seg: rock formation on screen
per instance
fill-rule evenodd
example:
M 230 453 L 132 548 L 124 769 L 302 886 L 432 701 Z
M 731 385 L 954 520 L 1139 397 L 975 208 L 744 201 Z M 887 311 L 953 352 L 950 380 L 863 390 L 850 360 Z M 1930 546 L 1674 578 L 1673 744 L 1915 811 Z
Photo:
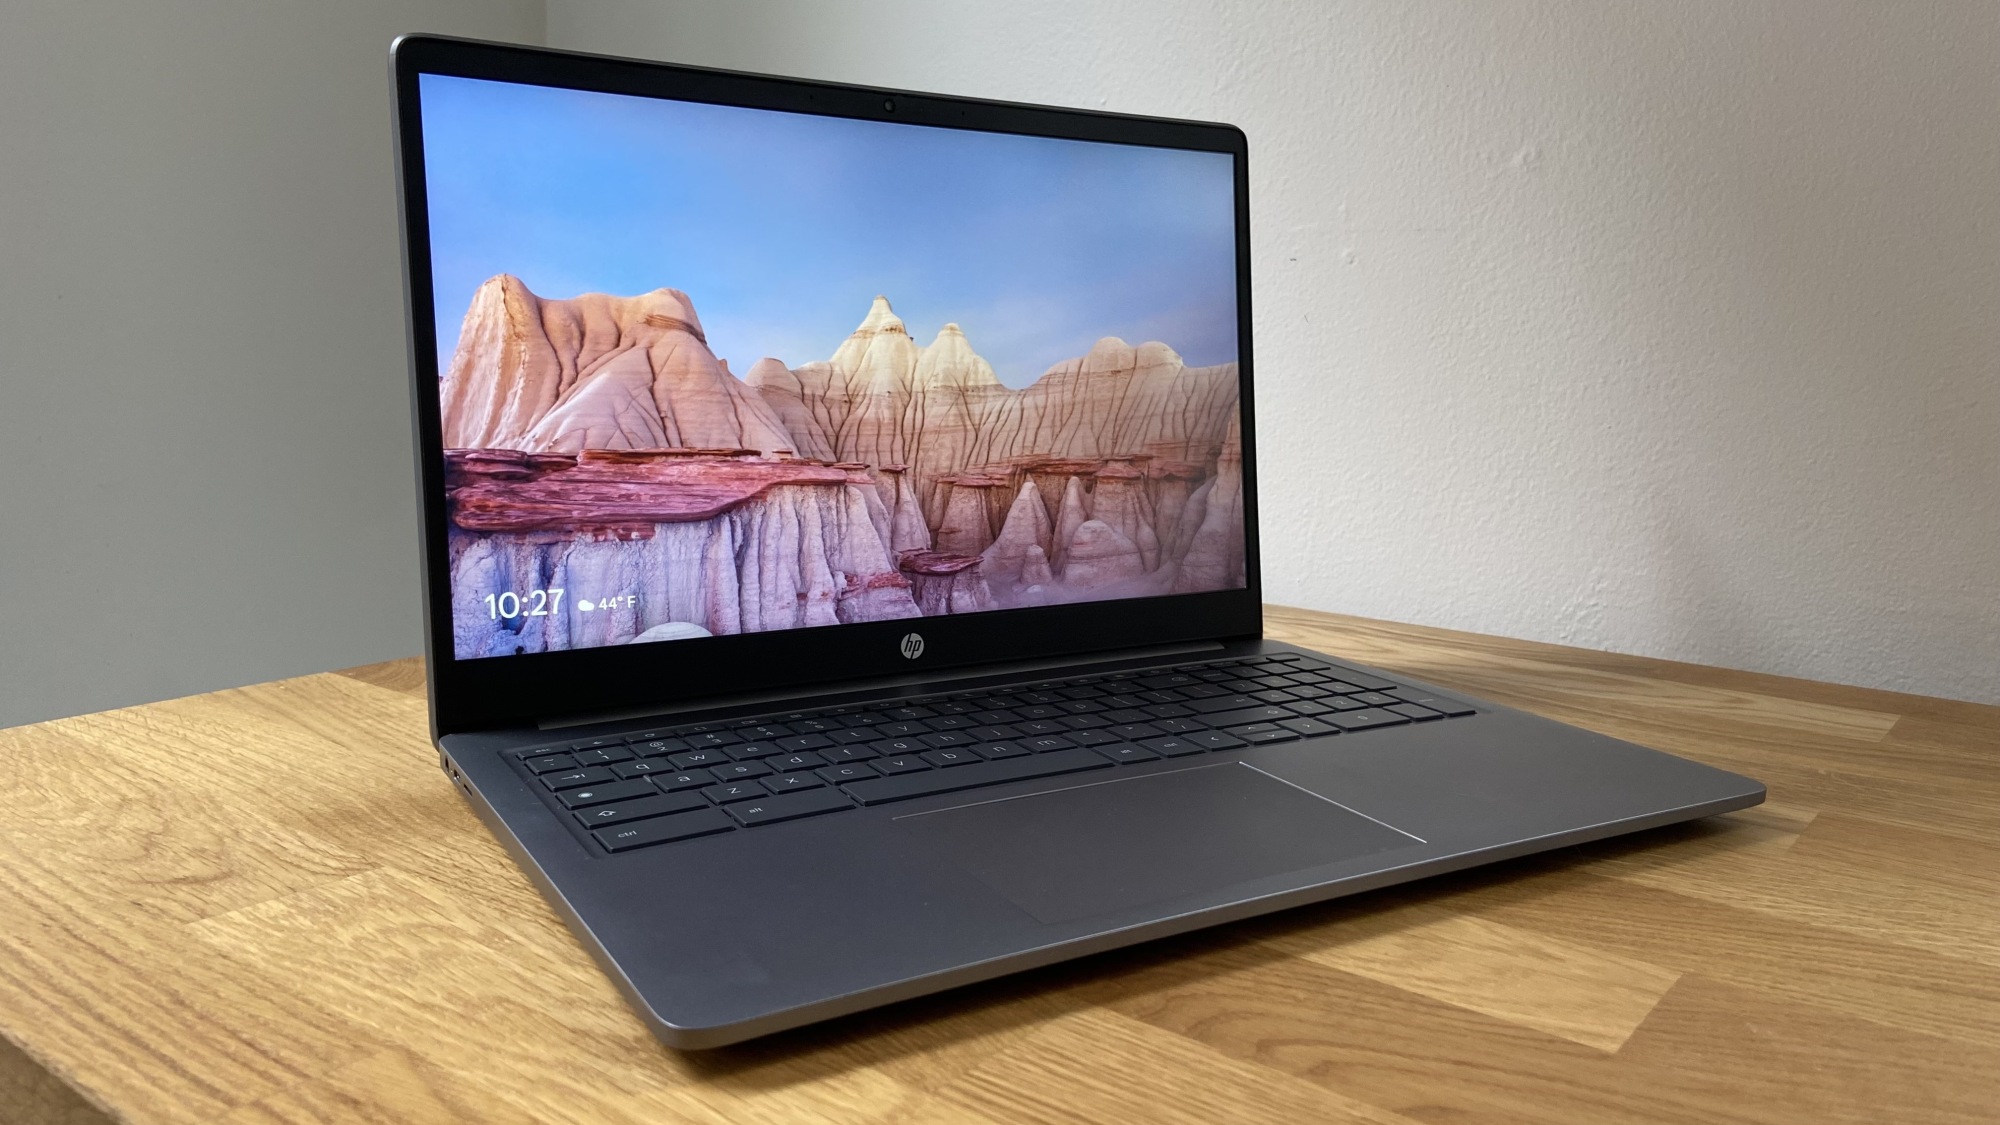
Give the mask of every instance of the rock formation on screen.
M 441 381 L 459 655 L 528 651 L 1239 587 L 1244 579 L 1236 366 L 1187 367 L 1167 345 L 1106 339 L 1019 390 L 1004 385 L 956 323 L 919 345 L 882 297 L 829 359 L 792 366 L 765 356 L 738 377 L 710 350 L 690 298 L 677 290 L 544 301 L 510 275 L 485 282 L 466 313 L 458 349 Z M 560 613 L 501 620 L 483 599 L 495 590 L 572 590 Z M 621 595 L 609 610 L 577 608 L 586 591 Z

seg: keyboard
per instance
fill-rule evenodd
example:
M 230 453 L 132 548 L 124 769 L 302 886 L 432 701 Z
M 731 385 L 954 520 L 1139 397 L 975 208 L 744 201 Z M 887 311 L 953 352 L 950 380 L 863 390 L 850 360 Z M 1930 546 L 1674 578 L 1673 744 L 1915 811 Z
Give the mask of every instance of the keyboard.
M 1282 653 L 1108 673 L 658 728 L 537 747 L 512 753 L 520 768 L 606 852 L 616 853 L 876 805 L 1020 781 L 1465 716 L 1476 712 L 1467 703 L 1304 656 Z

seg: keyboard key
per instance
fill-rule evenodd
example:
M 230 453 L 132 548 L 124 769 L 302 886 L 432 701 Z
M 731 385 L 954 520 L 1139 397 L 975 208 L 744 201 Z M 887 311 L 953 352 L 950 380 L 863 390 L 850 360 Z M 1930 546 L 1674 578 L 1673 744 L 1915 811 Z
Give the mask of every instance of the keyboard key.
M 700 748 L 670 755 L 668 760 L 678 769 L 707 768 L 727 763 L 730 759 L 720 748 Z
M 1120 739 L 1128 741 L 1140 741 L 1166 732 L 1151 723 L 1120 723 L 1107 729 Z
M 574 741 L 568 744 L 570 750 L 584 750 L 599 749 L 624 746 L 625 739 L 621 737 L 600 737 Z
M 725 807 L 727 813 L 746 826 L 756 826 L 853 808 L 851 801 L 837 789 L 824 789 L 772 796 L 762 800 L 733 803 Z
M 1190 733 L 1207 729 L 1210 724 L 1205 716 L 1195 718 L 1160 718 L 1153 721 L 1151 725 L 1166 733 Z
M 829 784 L 843 784 L 853 781 L 881 776 L 868 765 L 855 763 L 853 764 L 837 764 L 821 768 L 814 773 Z
M 932 750 L 919 755 L 922 759 L 934 766 L 941 768 L 972 764 L 985 760 L 969 746 L 963 747 Z
M 625 825 L 598 829 L 592 834 L 606 850 L 615 853 L 651 845 L 732 830 L 736 825 L 719 809 L 703 808 L 675 815 L 644 820 Z
M 1202 714 L 1214 714 L 1263 706 L 1262 702 L 1248 694 L 1236 693 L 1212 698 L 1194 700 L 1188 705 L 1193 711 Z
M 789 752 L 821 749 L 835 744 L 823 734 L 811 733 L 785 737 L 777 740 L 778 745 Z
M 601 767 L 594 767 L 569 771 L 558 774 L 542 775 L 541 779 L 545 786 L 552 791 L 558 791 L 603 783 L 613 780 L 614 776 L 609 769 Z
M 1280 726 L 1307 737 L 1317 737 L 1340 733 L 1340 728 L 1323 721 L 1311 718 L 1298 718 L 1279 721 Z
M 787 773 L 761 779 L 760 783 L 774 794 L 822 787 L 826 783 L 813 773 Z
M 978 725 L 970 716 L 955 714 L 937 716 L 923 721 L 932 731 L 964 730 Z
M 793 773 L 817 768 L 830 763 L 821 754 L 812 752 L 804 752 L 766 760 L 763 764 L 781 773 Z
M 631 800 L 576 810 L 573 815 L 588 828 L 671 814 L 704 807 L 705 803 L 698 793 L 686 793 L 667 795 L 655 793 Z
M 929 747 L 938 748 L 967 745 L 976 741 L 970 733 L 959 731 L 943 731 L 930 733 L 919 736 L 918 741 Z
M 1253 745 L 1297 740 L 1301 736 L 1296 732 L 1271 724 L 1259 724 L 1250 728 L 1238 728 L 1232 732 Z
M 653 779 L 657 788 L 667 792 L 677 792 L 685 790 L 702 788 L 714 783 L 715 779 L 708 770 L 696 769 L 663 775 L 655 775 Z
M 1016 726 L 1001 724 L 994 724 L 971 728 L 966 732 L 979 741 L 1007 741 L 1018 737 L 1023 733 Z
M 1374 706 L 1386 706 L 1400 702 L 1397 698 L 1377 691 L 1368 691 L 1352 696 L 1359 701 Z
M 573 757 L 580 766 L 603 765 L 632 759 L 636 755 L 622 743 L 603 748 L 574 751 Z
M 1053 721 L 1065 729 L 1072 730 L 1096 729 L 1111 725 L 1111 720 L 1103 714 L 1068 714 Z
M 1388 680 L 1343 668 L 1330 668 L 1331 672 L 1341 680 L 1355 685 L 1366 691 L 1387 691 L 1395 689 L 1399 686 Z
M 819 752 L 829 763 L 837 764 L 864 761 L 880 756 L 872 746 L 853 745 L 855 746 L 838 746 Z
M 741 780 L 716 784 L 699 791 L 699 795 L 718 805 L 768 796 L 768 791 L 754 780 Z
M 725 752 L 729 758 L 739 761 L 757 760 L 787 753 L 787 749 L 779 744 L 774 738 L 744 743 L 726 748 Z
M 995 760 L 1024 756 L 1033 753 L 1025 747 L 1011 741 L 986 741 L 972 744 L 969 748 L 984 758 Z
M 1451 717 L 1457 717 L 1476 713 L 1474 708 L 1470 705 L 1455 699 L 1416 689 L 1400 689 L 1391 693 L 1406 702 L 1421 706 Z
M 1326 721 L 1347 731 L 1362 730 L 1385 726 L 1410 723 L 1410 718 L 1379 708 L 1367 708 L 1363 710 L 1332 714 L 1326 717 Z
M 1126 740 L 1106 729 L 1074 730 L 1063 736 L 1078 746 L 1102 745 Z
M 886 776 L 910 773 L 920 771 L 928 771 L 931 767 L 914 754 L 905 754 L 883 758 L 869 763 L 877 772 Z
M 622 780 L 648 776 L 658 773 L 671 775 L 674 771 L 670 763 L 660 760 L 637 760 L 619 763 L 611 768 L 613 773 Z
M 913 737 L 904 739 L 886 739 L 868 744 L 879 756 L 896 756 L 920 753 L 931 748 Z
M 716 748 L 731 745 L 745 740 L 732 732 L 712 730 L 703 732 L 684 734 L 684 738 L 692 748 Z
M 1419 722 L 1442 719 L 1444 715 L 1428 708 L 1408 703 L 1398 703 L 1387 707 L 1385 709 Z
M 1283 708 L 1265 705 L 1233 711 L 1210 714 L 1205 718 L 1211 726 L 1219 728 L 1231 728 L 1258 723 L 1272 723 L 1282 720 L 1296 717 L 1294 713 Z
M 908 721 L 929 718 L 938 713 L 924 706 L 900 706 L 887 709 L 882 712 L 893 721 Z
M 659 791 L 646 779 L 623 781 L 615 781 L 562 791 L 557 797 L 567 808 L 575 809 L 657 795 Z
M 788 725 L 792 727 L 794 733 L 799 735 L 810 734 L 828 734 L 845 726 L 844 720 L 837 721 L 822 717 L 817 718 L 805 718 L 789 721 Z
M 690 749 L 685 741 L 677 738 L 662 738 L 631 742 L 628 747 L 640 758 L 664 756 Z
M 1024 735 L 1057 735 L 1066 734 L 1069 728 L 1057 722 L 1045 720 L 1029 720 L 1014 725 Z
M 737 733 L 752 741 L 771 741 L 797 733 L 791 726 L 775 723 L 762 723 L 737 729 Z
M 1111 762 L 1092 750 L 1074 748 L 1001 761 L 991 761 L 950 769 L 860 781 L 847 785 L 843 788 L 865 806 L 945 792 L 1100 768 L 1111 768 Z
M 545 754 L 525 759 L 524 763 L 533 773 L 540 774 L 561 770 L 574 769 L 578 764 L 573 757 L 565 753 Z
M 1142 746 L 1149 751 L 1163 757 L 1175 757 L 1186 756 L 1205 752 L 1206 748 L 1186 738 L 1175 736 L 1165 736 L 1147 740 Z
M 875 740 L 878 736 L 872 728 L 860 727 L 840 729 L 832 732 L 828 732 L 827 737 L 837 744 L 848 745 L 864 743 Z
M 1066 737 L 1051 735 L 1022 739 L 1020 743 L 1034 753 L 1041 753 L 1070 748 L 1076 745 Z
M 770 766 L 761 762 L 733 762 L 715 766 L 710 770 L 719 781 L 735 781 L 767 776 L 774 772 Z
M 1090 748 L 1095 752 L 1116 763 L 1123 764 L 1144 761 L 1158 760 L 1164 755 L 1160 751 L 1129 743 L 1113 743 Z M 1159 742 L 1178 742 L 1173 739 L 1160 739 Z M 1199 752 L 1191 748 L 1184 748 L 1186 752 Z
M 1199 731 L 1183 735 L 1184 741 L 1206 750 L 1222 750 L 1238 748 L 1246 745 L 1243 741 L 1231 734 L 1218 731 Z

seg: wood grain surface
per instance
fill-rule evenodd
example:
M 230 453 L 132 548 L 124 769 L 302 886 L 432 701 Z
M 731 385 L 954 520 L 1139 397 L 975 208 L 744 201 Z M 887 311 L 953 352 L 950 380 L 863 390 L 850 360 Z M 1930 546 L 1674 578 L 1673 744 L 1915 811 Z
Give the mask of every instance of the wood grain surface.
M 1993 1122 L 2000 1119 L 2000 708 L 1273 608 L 1269 634 L 1759 777 L 1772 799 L 1754 810 L 1378 892 L 1057 966 L 709 1054 L 678 1054 L 655 1043 L 438 772 L 426 739 L 421 669 L 413 659 L 0 731 L 0 1123 L 205 1122 L 277 1125 L 330 1122 L 1370 1122 L 1374 1123 Z

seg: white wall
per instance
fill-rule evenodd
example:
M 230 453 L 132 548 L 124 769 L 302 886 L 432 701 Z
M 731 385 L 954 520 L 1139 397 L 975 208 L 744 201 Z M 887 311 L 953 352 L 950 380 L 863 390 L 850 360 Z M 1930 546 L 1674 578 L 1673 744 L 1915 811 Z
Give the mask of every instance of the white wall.
M 107 3 L 9 0 L 0 22 L 0 645 L 0 726 L 410 654 L 420 649 L 416 519 L 411 474 L 386 49 L 396 32 L 422 30 L 539 41 L 544 26 L 541 0 Z
M 943 92 L 1232 121 L 1251 135 L 1258 386 L 1268 596 L 1289 604 L 2000 703 L 2000 7 L 1987 0 L 1885 4 L 1807 0 L 1660 4 L 1131 0 L 1009 3 L 549 0 L 548 41 L 557 46 Z

